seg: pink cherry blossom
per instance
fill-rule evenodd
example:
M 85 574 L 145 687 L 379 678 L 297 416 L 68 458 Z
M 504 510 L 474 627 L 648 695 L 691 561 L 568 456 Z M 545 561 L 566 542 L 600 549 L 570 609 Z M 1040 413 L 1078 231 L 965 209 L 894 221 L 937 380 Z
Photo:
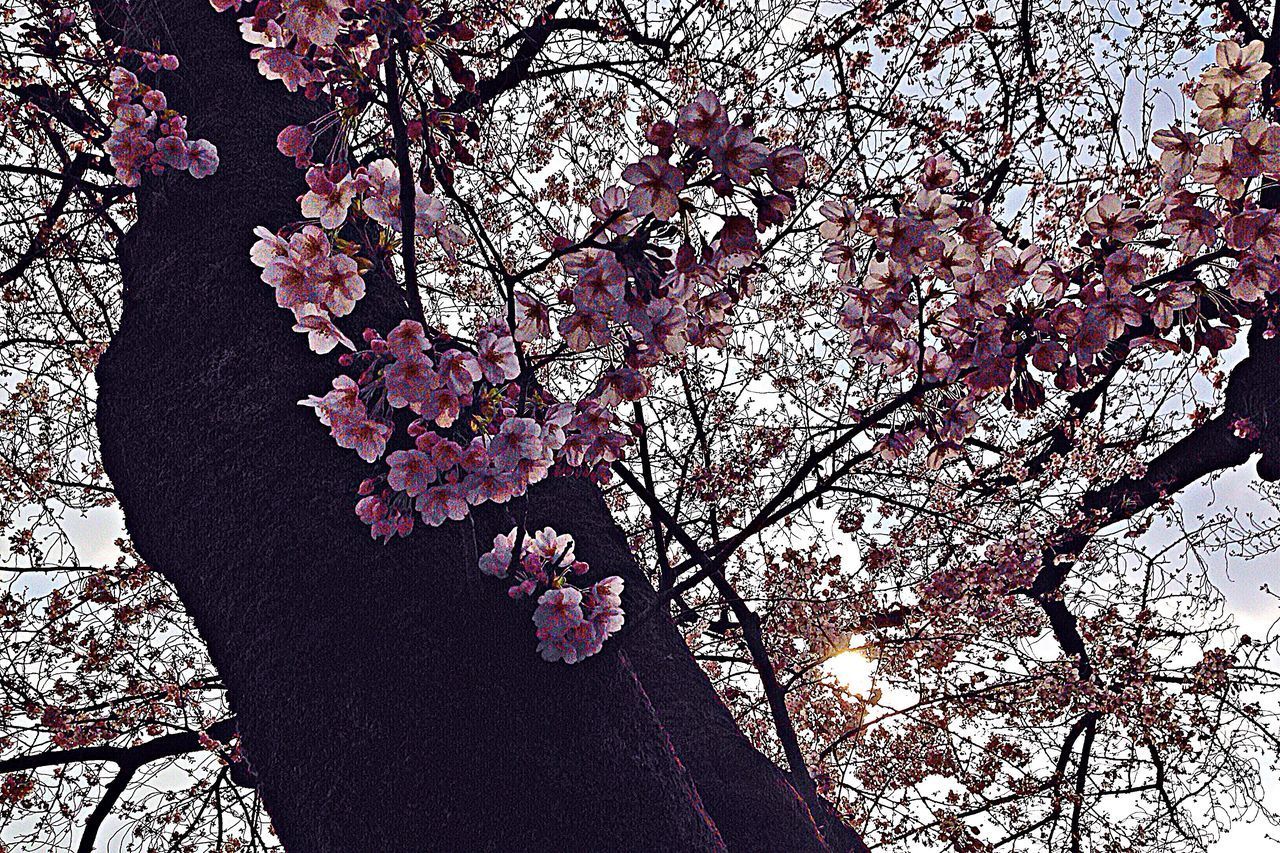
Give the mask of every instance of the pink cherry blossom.
M 366 462 L 373 462 L 380 458 L 385 448 L 386 442 L 391 433 L 391 426 L 385 423 L 366 418 L 361 420 L 346 420 L 334 423 L 333 436 L 338 446 L 356 450 L 358 456 Z
M 520 375 L 520 367 L 516 352 L 515 343 L 510 335 L 487 332 L 480 336 L 477 346 L 476 358 L 479 362 L 484 379 L 495 386 L 514 379 Z
M 186 141 L 175 136 L 163 136 L 155 142 L 155 149 L 166 165 L 175 169 L 186 170 L 190 166 L 192 161 L 187 149 Z
M 430 348 L 422 324 L 413 320 L 403 320 L 385 337 L 390 353 L 397 358 L 420 358 L 426 354 Z
M 651 213 L 656 219 L 669 220 L 675 216 L 679 208 L 679 191 L 686 185 L 682 173 L 660 156 L 650 155 L 643 158 L 637 163 L 629 165 L 622 173 L 622 179 L 636 187 L 629 196 L 629 206 L 632 213 L 641 216 Z
M 777 190 L 788 190 L 797 187 L 804 180 L 807 166 L 805 156 L 802 150 L 796 146 L 787 146 L 773 151 L 768 158 L 767 166 L 770 181 Z
M 418 450 L 403 450 L 394 452 L 387 456 L 387 462 L 391 468 L 386 481 L 390 488 L 407 493 L 410 497 L 416 497 L 424 493 L 430 485 L 436 481 L 439 473 L 429 455 Z
M 681 138 L 694 147 L 707 148 L 728 126 L 727 115 L 716 94 L 705 89 L 698 94 L 692 102 L 679 111 L 677 126 Z
M 1085 215 L 1085 221 L 1090 231 L 1097 236 L 1109 239 L 1121 243 L 1131 241 L 1137 234 L 1136 222 L 1140 219 L 1140 212 L 1133 209 L 1125 208 L 1120 197 L 1109 193 L 1103 195 L 1098 201 Z
M 322 355 L 330 352 L 340 344 L 353 351 L 357 350 L 355 344 L 337 328 L 329 315 L 313 305 L 308 304 L 294 310 L 296 322 L 292 331 L 308 333 L 308 345 L 312 351 Z
M 318 219 L 322 227 L 329 229 L 337 229 L 346 221 L 349 208 L 355 196 L 355 185 L 351 177 L 347 176 L 336 182 L 329 178 L 324 168 L 318 166 L 310 169 L 307 175 L 307 182 L 310 189 L 301 199 L 301 211 L 304 217 Z
M 341 12 L 349 5 L 343 0 L 285 0 L 281 4 L 285 13 L 285 27 L 315 45 L 328 46 L 334 44 L 342 25 Z
M 1195 102 L 1201 108 L 1198 117 L 1199 124 L 1208 131 L 1214 131 L 1225 125 L 1233 125 L 1248 117 L 1250 104 L 1257 98 L 1257 90 L 1249 84 L 1217 82 L 1200 87 L 1195 96 Z
M 289 92 L 294 92 L 310 83 L 323 79 L 323 75 L 306 64 L 293 50 L 277 47 L 254 48 L 249 55 L 257 61 L 259 73 L 269 80 L 280 80 Z
M 294 158 L 299 167 L 305 166 L 310 160 L 313 135 L 306 126 L 290 125 L 281 130 L 277 137 L 277 148 L 282 154 Z
M 446 352 L 439 357 L 438 371 L 441 379 L 456 395 L 470 392 L 475 384 L 485 376 L 478 358 L 471 354 L 457 349 Z
M 479 560 L 479 568 L 481 572 L 492 577 L 503 578 L 507 577 L 511 568 L 514 549 L 517 537 L 517 530 L 513 528 L 509 534 L 499 534 L 494 538 L 492 549 L 481 556 Z
M 188 143 L 187 152 L 189 159 L 188 171 L 194 177 L 198 179 L 210 176 L 216 171 L 219 165 L 218 153 L 216 147 L 207 140 L 201 139 Z
M 384 380 L 389 403 L 395 408 L 403 408 L 410 405 L 425 403 L 433 391 L 439 387 L 440 379 L 427 355 L 420 354 L 416 356 L 398 358 L 384 372 Z
M 541 429 L 533 418 L 521 417 L 508 419 L 503 422 L 497 435 L 489 441 L 489 451 L 495 463 L 502 469 L 512 470 L 523 460 L 537 459 L 543 452 Z
M 743 185 L 750 183 L 753 171 L 763 168 L 769 156 L 764 146 L 754 140 L 750 131 L 741 127 L 732 127 L 716 138 L 709 148 L 710 159 L 715 169 L 736 184 Z
M 421 516 L 423 523 L 429 526 L 439 526 L 448 520 L 459 521 L 467 516 L 468 506 L 462 487 L 456 484 L 431 487 L 416 501 L 416 508 Z
M 514 340 L 526 343 L 551 336 L 550 313 L 546 305 L 529 294 L 522 292 L 515 295 L 515 311 L 516 327 L 513 334 Z
M 1271 67 L 1269 63 L 1262 61 L 1265 50 L 1264 41 L 1255 40 L 1242 47 L 1234 40 L 1224 40 L 1217 44 L 1215 50 L 1215 64 L 1205 71 L 1202 78 L 1205 82 L 1228 85 L 1255 84 L 1260 83 L 1267 75 Z

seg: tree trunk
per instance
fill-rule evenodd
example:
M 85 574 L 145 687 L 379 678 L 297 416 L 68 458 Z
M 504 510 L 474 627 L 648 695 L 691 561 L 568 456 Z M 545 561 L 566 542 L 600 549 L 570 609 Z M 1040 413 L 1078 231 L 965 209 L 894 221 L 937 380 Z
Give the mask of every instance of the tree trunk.
M 290 852 L 383 850 L 827 850 L 802 802 L 777 767 L 749 745 L 665 615 L 579 665 L 549 664 L 537 657 L 529 610 L 508 600 L 504 584 L 479 576 L 475 563 L 496 532 L 511 527 L 490 507 L 463 521 L 380 546 L 352 514 L 353 490 L 369 467 L 335 445 L 299 399 L 328 388 L 336 360 L 312 355 L 247 258 L 254 225 L 278 226 L 296 218 L 302 174 L 273 147 L 277 130 L 315 114 L 315 106 L 258 76 L 232 15 L 216 15 L 206 0 L 176 0 L 100 9 L 104 26 L 121 25 L 135 44 L 175 52 L 183 65 L 163 83 L 172 103 L 190 116 L 192 136 L 210 138 L 222 156 L 218 173 L 200 182 L 184 175 L 150 178 L 139 194 L 139 219 L 119 248 L 125 286 L 123 324 L 97 369 L 101 450 L 140 554 L 175 584 L 230 692 L 247 754 L 278 834 Z M 530 494 L 530 528 L 550 524 L 578 539 L 578 553 L 596 569 L 627 578 L 627 612 L 639 613 L 652 593 L 595 488 L 580 480 L 551 480 Z M 386 331 L 403 316 L 403 295 L 375 282 L 353 321 Z

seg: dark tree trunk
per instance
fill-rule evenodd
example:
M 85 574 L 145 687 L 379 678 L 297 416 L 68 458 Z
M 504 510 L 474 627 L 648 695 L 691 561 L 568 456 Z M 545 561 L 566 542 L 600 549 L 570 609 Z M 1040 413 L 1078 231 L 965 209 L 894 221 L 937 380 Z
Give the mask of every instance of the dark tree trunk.
M 160 48 L 179 54 L 183 67 L 165 83 L 171 101 L 190 116 L 192 134 L 215 142 L 223 161 L 217 174 L 200 182 L 182 175 L 152 181 L 140 194 L 139 219 L 119 249 L 125 285 L 122 327 L 97 370 L 102 455 L 141 555 L 176 585 L 230 691 L 244 743 L 277 831 L 290 852 L 385 850 L 826 850 L 807 811 L 780 771 L 745 740 L 665 615 L 580 665 L 547 664 L 537 657 L 529 611 L 507 599 L 503 585 L 478 575 L 475 561 L 506 523 L 494 512 L 378 546 L 352 514 L 353 489 L 369 467 L 335 445 L 299 398 L 326 390 L 337 363 L 311 354 L 247 259 L 254 225 L 274 227 L 295 219 L 302 175 L 273 148 L 276 131 L 316 110 L 258 75 L 231 16 L 214 14 L 206 0 L 135 4 L 127 33 L 140 45 L 161 34 Z M 637 614 L 652 593 L 595 488 L 576 480 L 554 480 L 533 491 L 529 526 L 549 524 L 574 535 L 593 568 L 627 577 L 627 611 Z M 403 316 L 403 298 L 385 285 L 373 287 L 355 322 L 386 330 Z M 115 7 L 102 10 L 105 26 L 123 21 Z

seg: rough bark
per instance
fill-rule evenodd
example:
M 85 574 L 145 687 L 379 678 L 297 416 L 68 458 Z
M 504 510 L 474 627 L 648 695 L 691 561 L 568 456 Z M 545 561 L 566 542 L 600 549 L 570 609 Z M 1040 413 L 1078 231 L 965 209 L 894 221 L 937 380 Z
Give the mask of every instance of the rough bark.
M 290 852 L 372 850 L 720 850 L 826 850 L 804 806 L 779 770 L 745 740 L 668 619 L 658 617 L 623 643 L 577 666 L 544 663 L 535 654 L 530 615 L 474 569 L 477 556 L 509 522 L 495 511 L 381 546 L 352 515 L 353 486 L 369 471 L 352 453 L 337 449 L 299 398 L 326 390 L 337 364 L 309 353 L 247 259 L 254 226 L 295 220 L 302 176 L 274 147 L 274 133 L 315 108 L 257 75 L 231 15 L 215 15 L 205 0 L 176 0 L 103 15 L 139 44 L 156 37 L 184 63 L 165 83 L 171 101 L 190 116 L 192 134 L 217 144 L 223 164 L 211 179 L 151 178 L 139 195 L 139 220 L 119 248 L 124 279 L 123 323 L 98 369 L 101 451 L 140 553 L 174 584 L 227 684 L 246 749 L 276 829 Z M 529 500 L 530 525 L 548 523 L 577 536 L 580 554 L 598 570 L 626 576 L 628 611 L 640 612 L 650 591 L 595 488 L 581 481 L 556 480 L 536 489 Z M 353 321 L 386 329 L 404 315 L 404 298 L 384 285 L 373 287 Z

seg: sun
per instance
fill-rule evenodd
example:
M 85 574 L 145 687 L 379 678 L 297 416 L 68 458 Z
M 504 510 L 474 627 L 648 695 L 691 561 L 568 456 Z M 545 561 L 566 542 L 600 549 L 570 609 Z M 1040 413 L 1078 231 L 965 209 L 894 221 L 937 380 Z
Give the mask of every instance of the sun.
M 846 690 L 852 693 L 865 696 L 873 689 L 876 664 L 866 653 L 860 650 L 850 649 L 839 652 L 827 659 L 822 665 L 825 670 L 836 678 Z

